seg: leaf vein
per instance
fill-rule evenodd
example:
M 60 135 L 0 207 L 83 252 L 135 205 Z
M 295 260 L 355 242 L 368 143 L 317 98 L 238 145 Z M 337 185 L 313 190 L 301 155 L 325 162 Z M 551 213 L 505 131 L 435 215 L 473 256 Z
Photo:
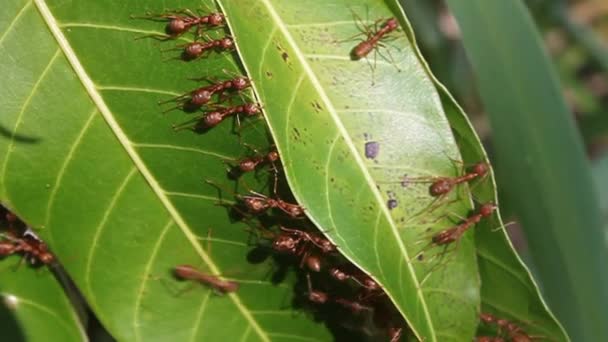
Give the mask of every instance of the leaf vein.
M 136 175 L 137 167 L 132 167 L 128 174 L 125 177 L 117 189 L 115 194 L 111 199 L 100 222 L 94 230 L 95 232 L 87 258 L 83 279 L 86 284 L 91 300 L 92 304 L 96 304 L 95 292 L 92 290 L 91 275 L 91 271 L 94 257 L 97 250 L 97 243 L 105 227 L 106 223 L 116 204 L 120 196 L 135 173 Z
M 136 296 L 134 318 L 134 329 L 135 341 L 140 341 L 141 339 L 139 326 L 140 318 L 140 312 L 141 304 L 150 272 L 151 272 L 152 265 L 156 258 L 166 235 L 173 224 L 173 220 L 171 218 L 164 227 L 159 236 L 157 241 L 154 246 L 147 262 L 144 269 L 144 273 L 141 279 L 141 283 L 137 292 Z
M 97 108 L 95 107 L 79 133 L 75 140 L 72 144 L 59 170 L 53 187 L 50 194 L 46 212 L 45 226 L 49 225 L 51 217 L 51 210 L 54 203 L 55 198 L 60 187 L 63 177 L 68 166 L 72 160 L 73 156 L 76 151 L 94 119 L 97 112 Z M 51 239 L 53 234 L 50 234 Z
M 170 149 L 182 151 L 198 153 L 206 155 L 213 156 L 223 159 L 237 159 L 234 157 L 228 156 L 215 152 L 205 150 L 197 148 L 185 147 L 173 145 L 163 144 L 158 144 L 138 143 L 132 142 L 132 146 L 139 148 L 147 148 L 166 149 Z
M 8 26 L 7 28 L 0 37 L 0 45 L 2 45 L 4 40 L 13 27 L 16 23 L 20 19 L 27 9 L 31 6 L 32 2 L 31 0 L 30 0 L 21 8 Z
M 260 0 L 266 7 L 287 41 L 294 51 L 302 66 L 306 74 L 326 106 L 330 115 L 333 119 L 339 131 L 343 137 L 355 160 L 360 167 L 364 176 L 379 204 L 383 202 L 381 196 L 376 189 L 374 181 L 367 169 L 356 148 L 351 140 L 347 131 L 344 125 L 341 121 L 332 103 L 308 62 L 306 57 L 299 48 L 294 38 L 282 22 L 281 18 L 269 0 Z M 383 206 L 385 216 L 395 237 L 403 256 L 409 260 L 409 256 L 406 247 L 401 239 L 390 214 L 387 208 Z M 430 340 L 435 341 L 436 337 L 431 316 L 424 297 L 418 293 L 424 313 L 425 318 L 429 328 Z M 412 265 L 408 263 L 408 269 L 415 286 L 419 286 L 417 277 Z M 418 330 L 413 332 L 420 338 Z
M 34 84 L 30 93 L 25 100 L 18 115 L 16 120 L 15 125 L 11 133 L 10 139 L 0 174 L 0 179 L 2 179 L 2 183 L 6 185 L 6 173 L 9 159 L 12 153 L 15 138 L 18 128 L 21 123 L 23 116 L 31 101 L 34 95 L 37 91 L 40 85 L 45 78 L 55 61 L 60 54 L 61 50 L 60 51 L 59 47 L 37 80 Z M 4 187 L 5 196 L 6 198 L 6 188 Z
M 212 292 L 213 291 L 206 291 L 206 293 L 200 307 L 196 317 L 195 324 L 192 329 L 191 341 L 193 341 L 193 342 L 197 340 L 196 338 L 201 325 L 201 323 L 203 320 L 204 313 L 207 307 L 208 301 Z

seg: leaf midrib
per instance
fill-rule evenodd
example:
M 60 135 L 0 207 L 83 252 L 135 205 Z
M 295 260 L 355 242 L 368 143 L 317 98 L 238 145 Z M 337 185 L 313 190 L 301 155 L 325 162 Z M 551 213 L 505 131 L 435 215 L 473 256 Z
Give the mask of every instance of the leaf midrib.
M 288 43 L 293 50 L 313 86 L 326 106 L 327 110 L 334 121 L 338 129 L 356 162 L 364 175 L 365 179 L 376 199 L 379 204 L 383 202 L 381 194 L 377 191 L 373 180 L 350 137 L 346 129 L 339 118 L 333 104 L 324 90 L 311 67 L 306 60 L 305 55 L 299 48 L 291 34 L 279 15 L 269 0 L 261 0 L 267 9 L 270 15 Z M 380 207 L 389 224 L 401 251 L 406 260 L 408 270 L 417 288 L 419 288 L 419 282 L 412 265 L 406 247 L 401 239 L 396 227 L 388 210 L 389 209 L 382 205 Z M 420 291 L 416 291 L 423 309 L 425 317 L 429 325 L 430 337 L 432 341 L 436 340 L 435 333 L 432 320 L 424 297 Z M 420 338 L 420 333 L 411 327 L 416 336 Z M 402 313 L 407 317 L 406 313 Z
M 49 29 L 90 97 L 97 107 L 107 123 L 137 168 L 168 212 L 175 222 L 180 228 L 195 250 L 207 266 L 211 273 L 216 274 L 220 273 L 219 269 L 198 243 L 196 236 L 191 232 L 188 226 L 171 202 L 159 184 L 136 151 L 133 145 L 125 133 L 121 128 L 103 99 L 92 80 L 88 75 L 60 28 L 52 13 L 44 0 L 33 0 L 46 25 Z M 269 337 L 262 329 L 235 293 L 227 295 L 260 337 L 264 341 L 270 341 Z

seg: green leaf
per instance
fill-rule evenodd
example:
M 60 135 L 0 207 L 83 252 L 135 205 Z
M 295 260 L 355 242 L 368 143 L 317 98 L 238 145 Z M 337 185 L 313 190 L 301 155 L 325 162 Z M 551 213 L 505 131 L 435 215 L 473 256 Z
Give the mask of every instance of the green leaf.
M 130 19 L 132 15 L 163 11 L 161 7 L 145 7 L 133 1 L 77 1 L 73 2 L 36 0 L 32 2 L 13 2 L 10 6 L 20 13 L 2 36 L 0 67 L 3 72 L 0 125 L 5 133 L 0 138 L 0 197 L 47 240 L 105 327 L 119 340 L 137 341 L 158 339 L 235 340 L 329 339 L 328 329 L 304 315 L 296 315 L 291 308 L 294 277 L 290 272 L 282 283 L 271 283 L 272 260 L 254 264 L 247 261 L 249 235 L 244 224 L 232 222 L 226 210 L 218 205 L 218 190 L 204 183 L 206 178 L 231 187 L 226 175 L 225 158 L 240 158 L 249 151 L 232 132 L 230 123 L 226 122 L 204 134 L 172 131 L 171 125 L 191 118 L 179 110 L 162 115 L 158 102 L 191 90 L 198 85 L 186 78 L 208 76 L 226 77 L 222 69 L 238 72 L 237 62 L 228 54 L 213 55 L 206 59 L 187 63 L 177 60 L 161 61 L 180 53 L 176 50 L 163 54 L 159 51 L 187 41 L 160 43 L 152 39 L 134 39 L 146 34 L 163 33 L 164 23 Z M 219 297 L 208 288 L 197 286 L 178 295 L 177 290 L 189 288 L 189 284 L 178 283 L 169 272 L 177 264 L 191 264 L 208 273 L 220 274 L 242 283 L 239 292 Z M 243 131 L 242 140 L 263 150 L 269 146 L 262 119 Z M 170 8 L 196 7 L 201 3 L 163 2 Z M 252 177 L 246 181 L 254 188 L 264 183 Z
M 61 286 L 50 271 L 44 269 L 36 270 L 24 264 L 19 267 L 19 258 L 6 258 L 0 265 L 0 297 L 3 302 L 0 306 L 0 327 L 2 331 L 3 340 L 10 341 L 81 341 L 86 340 L 86 334 L 79 321 L 75 311 Z
M 526 231 L 530 248 L 547 299 L 575 341 L 608 340 L 608 327 L 601 321 L 589 317 L 605 317 L 608 304 L 608 276 L 604 270 L 608 254 L 599 211 L 581 141 L 563 98 L 556 78 L 542 47 L 542 43 L 522 1 L 477 1 L 448 1 L 462 29 L 465 46 L 477 75 L 481 94 L 492 124 L 494 144 L 506 195 L 513 199 L 515 209 Z M 520 304 L 520 310 L 510 313 L 514 316 L 530 317 L 529 322 L 537 322 L 536 316 L 543 313 Z M 509 301 L 505 296 L 506 287 L 492 288 L 493 298 Z M 483 287 L 481 296 L 488 299 L 490 287 Z M 482 280 L 486 278 L 482 268 Z
M 442 212 L 465 216 L 469 208 L 467 190 L 463 186 L 459 194 L 463 200 L 446 202 L 440 209 L 429 213 L 429 207 L 436 203 L 428 194 L 429 183 L 412 183 L 404 190 L 399 180 L 406 174 L 414 177 L 455 176 L 462 167 L 453 161 L 461 159 L 433 81 L 410 40 L 407 21 L 394 2 L 374 1 L 336 1 L 222 0 L 221 4 L 225 10 L 244 63 L 254 81 L 256 92 L 263 104 L 273 137 L 281 154 L 289 183 L 297 199 L 307 210 L 308 215 L 338 246 L 350 260 L 368 272 L 382 284 L 418 337 L 427 341 L 470 340 L 476 330 L 479 301 L 479 282 L 472 238 L 469 234 L 446 254 L 439 248 L 427 248 L 430 237 L 428 229 L 444 229 L 454 224 L 453 220 L 440 216 Z M 339 42 L 359 33 L 351 10 L 371 23 L 379 18 L 397 17 L 406 30 L 390 34 L 397 39 L 386 46 L 401 71 L 385 59 L 352 61 L 349 56 L 357 41 Z M 366 146 L 370 143 L 380 145 L 379 155 L 366 154 Z M 420 262 L 413 259 L 422 250 L 429 260 Z M 377 66 L 373 86 L 370 63 Z M 397 207 L 392 209 L 387 204 L 389 200 L 397 200 Z

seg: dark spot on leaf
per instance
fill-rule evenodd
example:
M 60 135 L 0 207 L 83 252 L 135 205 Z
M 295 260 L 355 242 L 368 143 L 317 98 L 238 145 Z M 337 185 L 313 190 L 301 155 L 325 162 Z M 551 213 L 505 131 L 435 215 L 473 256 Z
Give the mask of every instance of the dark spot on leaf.
M 398 201 L 395 199 L 389 199 L 387 202 L 387 206 L 390 211 L 398 206 Z
M 290 56 L 286 53 L 288 52 L 283 52 L 281 55 L 282 59 L 286 62 L 288 61 L 289 57 Z
M 417 259 L 418 261 L 422 261 L 424 260 L 424 256 L 425 255 L 422 254 L 418 255 Z
M 380 148 L 380 144 L 378 142 L 374 141 L 370 141 L 365 143 L 365 156 L 369 159 L 374 159 L 378 156 Z
M 301 136 L 301 135 L 298 129 L 294 127 L 293 129 L 294 135 L 296 139 L 296 140 L 300 138 Z
M 266 71 L 266 75 L 268 78 L 272 78 L 273 76 L 272 72 L 268 71 Z

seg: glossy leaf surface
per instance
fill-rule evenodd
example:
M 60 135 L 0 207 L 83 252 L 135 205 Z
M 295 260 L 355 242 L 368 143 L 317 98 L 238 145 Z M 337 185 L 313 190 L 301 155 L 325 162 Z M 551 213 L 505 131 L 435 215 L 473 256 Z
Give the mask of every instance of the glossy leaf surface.
M 273 283 L 271 259 L 254 265 L 246 260 L 249 251 L 247 226 L 231 220 L 225 207 L 218 205 L 218 190 L 203 181 L 209 179 L 231 188 L 235 185 L 227 179 L 225 163 L 250 152 L 232 132 L 231 122 L 226 122 L 202 135 L 188 131 L 174 132 L 170 125 L 188 120 L 194 115 L 174 110 L 163 116 L 157 103 L 191 90 L 199 84 L 186 78 L 208 76 L 229 77 L 221 71 L 238 72 L 237 64 L 230 54 L 214 54 L 207 58 L 188 63 L 172 58 L 180 55 L 178 50 L 159 52 L 186 42 L 193 36 L 162 43 L 152 39 L 134 39 L 147 34 L 163 34 L 165 23 L 129 18 L 150 11 L 159 12 L 167 8 L 197 7 L 200 3 L 171 2 L 156 6 L 133 1 L 14 1 L 21 14 L 5 33 L 0 67 L 6 81 L 1 83 L 0 124 L 5 132 L 0 139 L 0 197 L 26 221 L 38 230 L 58 255 L 100 320 L 116 339 L 128 341 L 183 340 L 251 340 L 330 339 L 326 328 L 291 309 L 293 274 L 288 274 L 283 282 Z M 177 264 L 191 264 L 208 273 L 222 274 L 241 283 L 240 291 L 219 297 L 207 288 L 177 282 L 170 272 Z M 242 140 L 262 150 L 269 146 L 262 120 L 257 122 L 242 132 Z M 264 184 L 252 177 L 246 181 L 252 188 Z M 231 198 L 233 194 L 222 192 L 223 197 Z
M 264 106 L 274 139 L 281 154 L 289 182 L 299 202 L 306 208 L 310 218 L 327 233 L 349 259 L 373 275 L 385 288 L 419 337 L 427 341 L 470 340 L 476 328 L 479 301 L 477 267 L 470 233 L 446 251 L 429 245 L 430 232 L 446 228 L 459 220 L 444 215 L 466 216 L 469 207 L 466 189 L 461 187 L 460 201 L 451 201 L 447 198 L 436 201 L 428 193 L 430 177 L 457 175 L 461 170 L 460 157 L 435 86 L 404 30 L 393 32 L 375 60 L 373 52 L 365 59 L 351 61 L 351 50 L 361 40 L 348 38 L 358 34 L 362 26 L 372 24 L 376 19 L 398 17 L 402 26 L 407 22 L 396 6 L 389 6 L 383 1 L 315 1 L 301 2 L 274 0 L 225 1 L 220 2 L 225 9 L 245 65 L 255 83 L 255 88 Z M 403 185 L 401 181 L 405 175 L 422 181 Z M 415 259 L 423 251 L 423 262 Z

